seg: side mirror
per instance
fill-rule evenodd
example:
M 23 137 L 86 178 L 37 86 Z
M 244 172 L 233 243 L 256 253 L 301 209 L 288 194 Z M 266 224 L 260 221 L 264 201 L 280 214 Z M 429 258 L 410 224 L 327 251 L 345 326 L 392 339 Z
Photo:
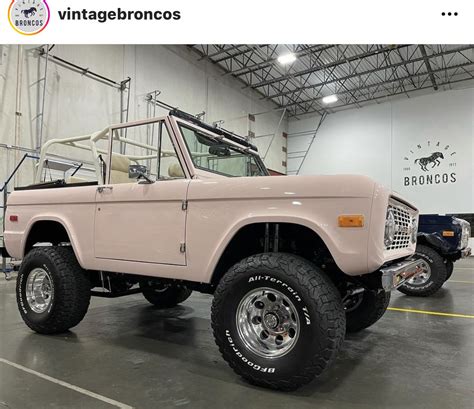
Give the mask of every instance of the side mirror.
M 132 164 L 134 165 L 129 165 L 128 174 L 129 178 L 132 179 L 136 179 L 138 180 L 143 179 L 145 180 L 138 182 L 141 183 L 145 183 L 150 184 L 155 182 L 153 180 L 149 178 L 149 174 L 148 169 L 145 165 Z

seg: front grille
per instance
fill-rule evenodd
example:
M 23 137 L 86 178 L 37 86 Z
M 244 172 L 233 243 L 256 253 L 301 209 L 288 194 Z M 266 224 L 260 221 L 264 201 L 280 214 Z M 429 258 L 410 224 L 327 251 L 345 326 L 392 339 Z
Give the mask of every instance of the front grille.
M 388 207 L 393 211 L 395 222 L 396 227 L 396 231 L 393 242 L 388 246 L 387 245 L 387 250 L 391 250 L 402 249 L 409 247 L 411 238 L 410 236 L 411 230 L 411 214 L 409 210 L 403 205 L 398 203 L 391 200 Z

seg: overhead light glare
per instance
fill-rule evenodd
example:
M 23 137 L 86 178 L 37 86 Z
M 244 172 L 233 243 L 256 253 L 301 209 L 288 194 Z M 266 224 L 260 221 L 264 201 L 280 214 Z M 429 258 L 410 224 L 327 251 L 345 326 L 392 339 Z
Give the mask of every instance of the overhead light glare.
M 337 95 L 330 95 L 323 98 L 322 97 L 322 102 L 325 104 L 330 104 L 334 103 L 338 101 L 338 99 Z
M 277 58 L 277 60 L 280 64 L 285 65 L 287 65 L 293 63 L 297 58 L 294 53 L 290 53 L 288 54 L 282 55 Z

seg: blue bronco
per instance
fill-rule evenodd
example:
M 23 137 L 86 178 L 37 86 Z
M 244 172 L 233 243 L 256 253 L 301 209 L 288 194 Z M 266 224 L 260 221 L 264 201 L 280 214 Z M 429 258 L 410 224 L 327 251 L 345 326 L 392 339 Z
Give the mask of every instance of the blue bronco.
M 423 272 L 410 280 L 398 288 L 402 293 L 413 296 L 428 296 L 432 295 L 439 290 L 446 280 L 451 277 L 453 270 L 453 263 L 459 259 L 470 256 L 471 252 L 469 245 L 469 238 L 471 234 L 471 228 L 469 223 L 465 220 L 451 216 L 433 215 L 420 215 L 415 257 L 424 260 Z

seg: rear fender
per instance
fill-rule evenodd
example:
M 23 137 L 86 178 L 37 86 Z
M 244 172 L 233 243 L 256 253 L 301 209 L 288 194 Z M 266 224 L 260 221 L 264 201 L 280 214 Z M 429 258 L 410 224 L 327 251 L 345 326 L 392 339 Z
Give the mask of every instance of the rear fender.
M 84 261 L 79 247 L 78 246 L 78 241 L 74 232 L 68 222 L 56 216 L 50 215 L 38 215 L 38 216 L 30 220 L 25 230 L 22 241 L 21 245 L 22 251 L 22 255 L 24 258 L 25 254 L 27 241 L 35 223 L 43 221 L 50 222 L 54 222 L 62 225 L 68 236 L 70 244 L 81 267 L 84 267 Z

